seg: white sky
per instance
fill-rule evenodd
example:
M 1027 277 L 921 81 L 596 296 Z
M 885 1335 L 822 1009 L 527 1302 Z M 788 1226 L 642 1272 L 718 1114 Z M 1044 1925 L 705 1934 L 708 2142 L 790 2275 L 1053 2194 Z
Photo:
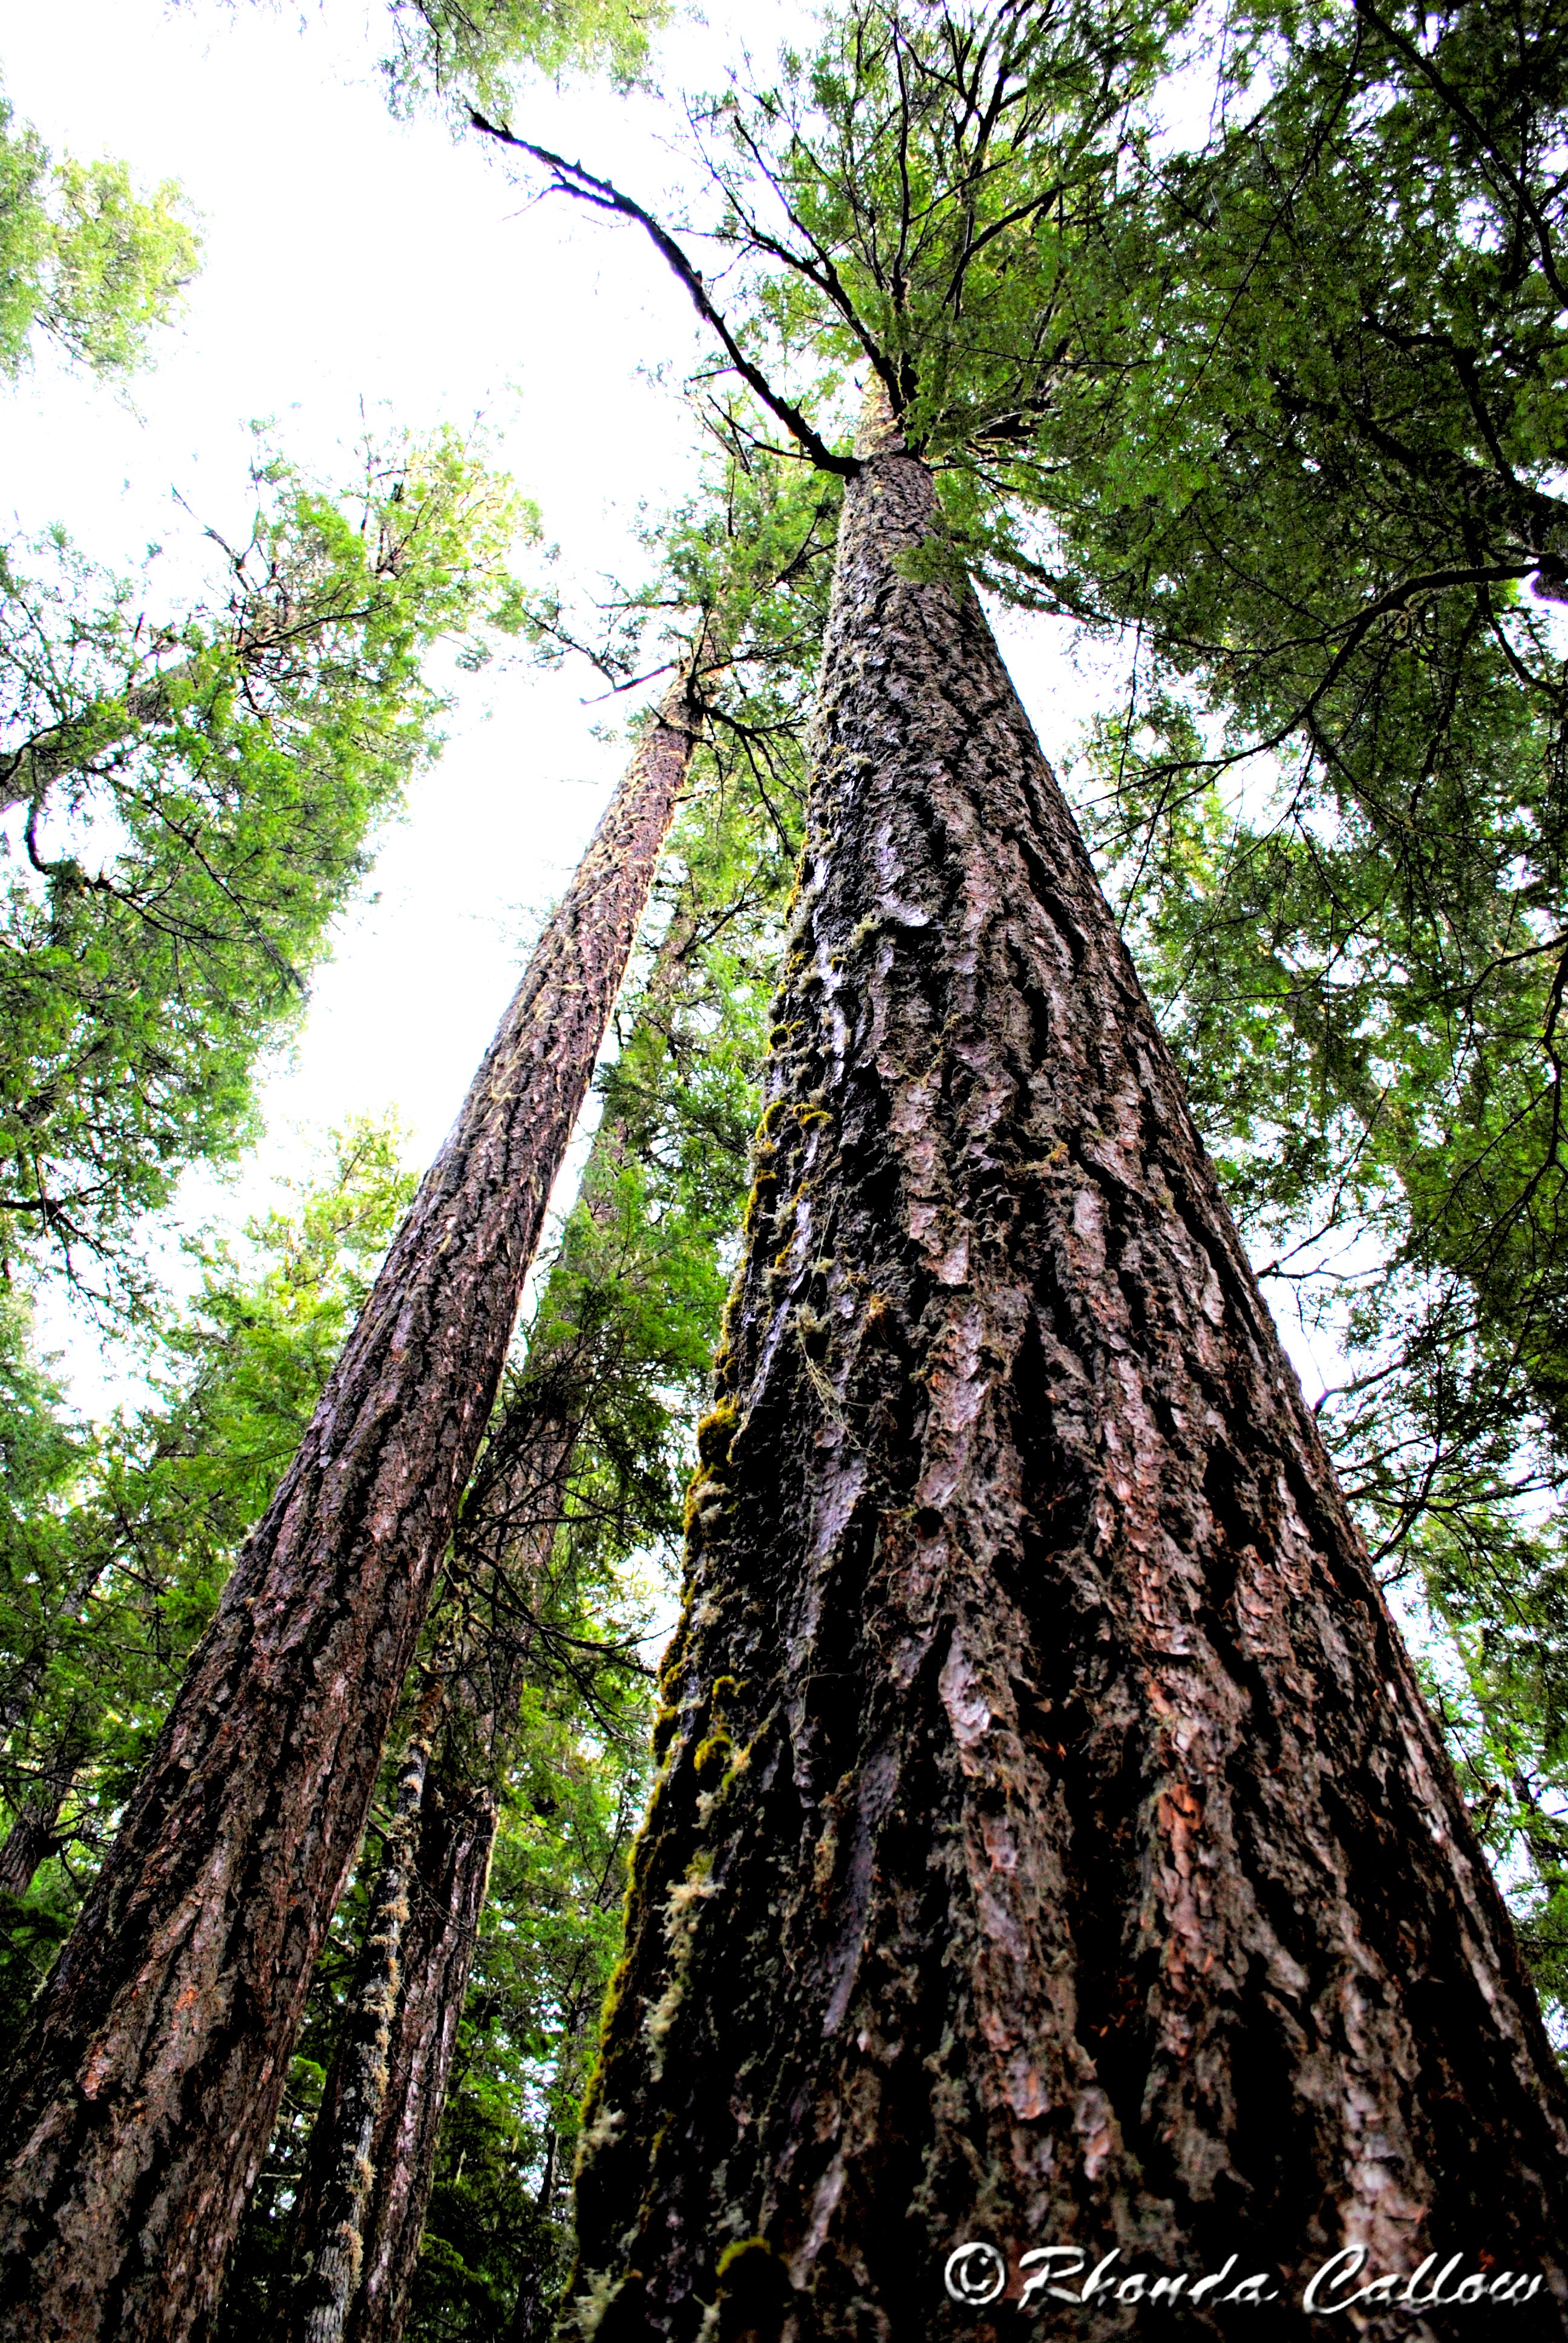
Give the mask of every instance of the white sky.
M 124 156 L 144 185 L 175 177 L 202 216 L 206 254 L 181 329 L 160 337 L 156 367 L 118 396 L 45 361 L 13 392 L 0 387 L 0 533 L 62 522 L 91 556 L 129 568 L 154 540 L 172 578 L 201 555 L 198 521 L 245 536 L 251 419 L 269 418 L 284 452 L 325 478 L 349 479 L 363 419 L 419 428 L 485 416 L 500 459 L 538 503 L 571 576 L 638 575 L 637 510 L 676 502 L 693 476 L 696 440 L 678 386 L 704 344 L 683 295 L 635 230 L 558 202 L 528 206 L 488 154 L 433 120 L 394 122 L 375 74 L 382 17 L 366 0 L 327 0 L 320 11 L 202 0 L 0 0 L 0 61 L 10 102 L 59 154 Z M 416 786 L 407 821 L 386 839 L 367 896 L 343 918 L 297 1050 L 264 1082 L 267 1141 L 234 1182 L 192 1176 L 182 1192 L 183 1216 L 240 1224 L 308 1154 L 314 1137 L 349 1113 L 399 1111 L 419 1164 L 438 1146 L 516 980 L 520 951 L 587 841 L 621 759 L 592 729 L 621 711 L 582 704 L 598 688 L 581 669 L 548 676 L 522 665 L 465 680 L 440 765 Z M 646 196 L 663 197 L 677 171 L 671 116 L 653 96 L 535 84 L 520 99 L 513 121 Z M 750 0 L 677 25 L 659 51 L 664 88 L 715 86 L 744 45 L 766 60 L 803 15 L 776 0 Z M 1066 629 L 1015 618 L 1001 629 L 1010 662 L 1049 753 L 1061 753 L 1087 714 L 1092 689 L 1068 661 Z M 63 1348 L 80 1404 L 105 1406 L 126 1366 L 54 1308 L 45 1339 Z

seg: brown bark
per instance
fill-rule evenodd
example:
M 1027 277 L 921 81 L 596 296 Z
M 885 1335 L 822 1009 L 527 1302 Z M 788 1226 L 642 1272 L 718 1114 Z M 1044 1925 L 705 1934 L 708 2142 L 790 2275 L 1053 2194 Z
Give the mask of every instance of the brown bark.
M 321 2141 L 309 2225 L 300 2229 L 308 2245 L 290 2308 L 287 2330 L 302 2343 L 341 2343 L 350 2298 L 361 2276 L 367 2207 L 376 2170 L 371 2157 L 388 2102 L 390 2047 L 401 1995 L 411 1901 L 417 1892 L 417 1858 L 432 1736 L 439 1721 L 446 1678 L 435 1672 L 426 1684 L 400 1765 L 393 1813 L 369 1902 L 359 1964 L 326 2099 L 331 2120 L 316 2126 L 311 2147 Z
M 624 970 L 692 740 L 693 702 L 681 685 L 651 725 L 531 963 L 443 1151 L 425 1181 L 277 1495 L 246 1547 L 128 1808 L 102 1876 L 45 1991 L 0 2127 L 12 2163 L 0 2198 L 0 2334 L 7 2338 L 180 2338 L 208 2308 L 275 2117 L 308 1978 L 362 1831 L 389 1719 L 493 1399 L 538 1228 Z
M 84 1752 L 77 1735 L 69 1732 L 37 1774 L 0 1848 L 0 1892 L 19 1898 L 25 1896 L 39 1867 L 64 1843 L 55 1830 L 59 1816 L 75 1783 Z
M 328 2208 L 327 2177 L 347 2156 L 363 2155 L 367 2184 L 361 2217 L 365 2282 L 349 2298 L 344 2343 L 399 2343 L 407 2318 L 457 2030 L 466 1997 L 498 1817 L 496 1795 L 468 1777 L 456 1755 L 444 1770 L 434 1825 L 421 1841 L 402 1989 L 392 2021 L 385 2104 L 373 2135 L 360 2148 L 348 2138 L 353 2097 L 343 2089 L 341 2054 L 333 2061 L 293 2217 L 297 2254 L 315 2252 L 336 2216 Z M 514 1602 L 531 1603 L 543 1581 L 562 1512 L 585 1393 L 597 1365 L 589 1342 L 531 1355 L 519 1393 L 498 1422 L 466 1506 L 457 1554 L 474 1601 L 492 1605 L 491 1633 L 470 1639 L 462 1690 L 482 1761 L 504 1747 L 515 1727 L 528 1654 L 518 1644 Z M 608 1226 L 614 1175 L 625 1158 L 625 1133 L 608 1118 L 597 1132 L 583 1182 L 582 1197 L 600 1230 Z M 698 907 L 683 900 L 660 943 L 645 998 L 658 1011 L 698 929 Z M 531 2337 L 543 2308 L 538 2271 L 525 2284 L 508 2334 Z M 556 2185 L 553 2132 L 540 2205 Z M 299 2295 L 289 2333 L 299 2334 Z
M 54 1830 L 65 1793 L 31 1795 L 18 1811 L 0 1848 L 0 1893 L 18 1899 L 26 1894 L 40 1865 L 54 1853 L 57 1843 Z
M 746 1254 L 692 1493 L 684 1619 L 666 1665 L 665 1765 L 635 1859 L 626 1953 L 588 2107 L 578 2189 L 579 2268 L 564 2333 L 574 2338 L 996 2338 L 1019 2328 L 1020 2255 L 1060 2244 L 1123 2277 L 1267 2272 L 1270 2337 L 1323 2331 L 1301 2308 L 1305 2281 L 1342 2245 L 1369 2248 L 1363 2280 L 1462 2255 L 1459 2271 L 1541 2273 L 1539 2290 L 1493 2323 L 1515 2337 L 1568 2333 L 1568 2133 L 1563 2090 L 1512 1933 L 1410 1666 L 1217 1190 L 1171 1060 L 972 591 L 900 575 L 936 528 L 931 477 L 890 437 L 872 438 L 846 502 L 822 680 L 809 845 L 779 1014 Z M 1121 2308 L 1103 2288 L 1088 2310 L 1030 2297 L 1040 2333 L 1131 2334 L 1171 2307 Z M 949 2299 L 946 2258 L 969 2239 L 995 2244 L 1010 2275 L 995 2310 Z M 1181 2305 L 1189 2335 L 1233 2334 L 1238 2317 L 1216 2288 Z M 1487 2319 L 1438 2308 L 1388 2333 L 1472 2336 Z
M 489 1760 L 515 1720 L 525 1654 L 515 1647 L 473 1666 L 456 1696 L 470 1711 L 434 1775 L 422 1815 L 402 1932 L 400 1977 L 388 2002 L 377 2103 L 368 2124 L 367 2094 L 355 2081 L 362 2027 L 351 2017 L 328 2075 L 293 2217 L 297 2277 L 286 2332 L 304 2343 L 398 2343 L 407 2318 L 457 2033 L 473 1963 L 499 1814 Z M 528 1421 L 532 1436 L 515 1443 L 505 1476 L 480 1497 L 481 1515 L 464 1541 L 483 1547 L 491 1536 L 505 1543 L 509 1574 L 529 1589 L 537 1584 L 554 1537 L 576 1427 L 553 1411 L 538 1411 Z M 374 1889 L 362 1983 L 379 2000 L 386 1968 L 374 1951 L 376 1910 L 402 1886 L 400 1853 L 393 1848 Z M 337 2328 L 314 2325 L 321 2265 L 331 2255 L 341 2313 Z M 353 2229 L 354 2272 L 345 2286 L 330 2233 L 344 2223 Z M 350 2211 L 341 2174 L 361 2181 Z

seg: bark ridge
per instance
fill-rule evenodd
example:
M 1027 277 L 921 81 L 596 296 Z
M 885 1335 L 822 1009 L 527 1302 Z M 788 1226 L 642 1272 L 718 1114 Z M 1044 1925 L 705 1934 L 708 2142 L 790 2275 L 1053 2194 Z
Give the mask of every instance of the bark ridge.
M 696 687 L 683 676 L 651 722 L 532 959 L 444 1148 L 426 1178 L 276 1498 L 248 1543 L 132 1799 L 98 1883 L 44 1994 L 0 2122 L 9 2162 L 0 2206 L 0 2337 L 172 2343 L 208 2310 L 274 2122 L 312 1967 L 360 1839 L 390 1719 L 492 1403 L 540 1223 L 631 950 L 699 719 Z
M 634 1864 L 626 1947 L 587 2111 L 569 2338 L 991 2338 L 1017 2328 L 1020 2254 L 1059 2242 L 1151 2274 L 1269 2271 L 1271 2334 L 1320 2331 L 1299 2309 L 1305 2278 L 1342 2246 L 1366 2246 L 1369 2278 L 1461 2251 L 1543 2281 L 1505 2322 L 1515 2336 L 1568 2333 L 1568 2132 L 1562 2084 L 1507 1920 L 1408 1662 L 1219 1193 L 1168 1052 L 977 601 L 942 555 L 931 476 L 884 430 L 848 491 L 823 671 L 809 840 L 777 1023 L 743 1263 L 691 1494 L 685 1611 L 665 1668 L 661 1774 Z M 993 2242 L 1010 2275 L 994 2311 L 948 2298 L 945 2257 L 972 2238 Z M 1057 2308 L 1033 2295 L 1040 2333 L 1132 2333 L 1136 2308 Z M 1194 2336 L 1234 2330 L 1211 2294 L 1171 2320 Z M 1440 2312 L 1400 2335 L 1478 2331 Z

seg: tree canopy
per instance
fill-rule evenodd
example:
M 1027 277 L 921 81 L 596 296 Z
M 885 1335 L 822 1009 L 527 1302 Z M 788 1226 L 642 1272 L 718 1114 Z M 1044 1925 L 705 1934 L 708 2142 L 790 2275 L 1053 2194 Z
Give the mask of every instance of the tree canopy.
M 296 1026 L 332 919 L 365 872 L 372 842 L 437 745 L 445 694 L 431 679 L 430 654 L 443 642 L 471 665 L 532 623 L 511 562 L 538 530 L 538 515 L 468 441 L 449 431 L 366 448 L 359 479 L 332 494 L 272 454 L 257 463 L 254 522 L 244 544 L 217 544 L 224 566 L 209 596 L 193 608 L 157 614 L 155 578 L 131 582 L 97 571 L 59 534 L 0 553 L 0 675 L 11 739 L 0 760 L 0 793 L 14 808 L 15 848 L 0 908 L 5 950 L 0 960 L 0 1249 L 62 1263 L 112 1300 L 132 1282 L 132 1232 L 190 1161 L 230 1160 L 254 1131 L 253 1083 L 261 1058 Z
M 55 161 L 39 136 L 0 96 L 0 373 L 14 379 L 29 362 L 40 337 L 68 357 L 108 377 L 123 376 L 149 362 L 149 337 L 178 314 L 181 294 L 199 266 L 200 241 L 181 191 L 172 180 L 139 196 L 123 161 Z
M 410 2333 L 533 2338 L 568 2258 L 563 2183 L 647 1759 L 651 1696 L 638 1659 L 733 1265 L 783 898 L 800 832 L 801 759 L 854 387 L 869 377 L 938 478 L 939 521 L 906 568 L 1071 620 L 1120 652 L 1124 673 L 1071 765 L 1079 810 L 1255 1262 L 1336 1359 L 1318 1419 L 1418 1660 L 1560 2037 L 1568 1987 L 1568 1567 L 1561 1500 L 1568 1413 L 1563 1101 L 1568 713 L 1559 607 L 1568 602 L 1563 202 L 1568 32 L 1553 6 L 1256 5 L 1211 22 L 1174 5 L 855 5 L 824 19 L 819 43 L 689 106 L 699 195 L 679 221 L 558 149 L 518 64 L 643 74 L 658 10 L 396 0 L 386 69 L 395 105 L 447 106 L 554 187 L 645 233 L 715 337 L 697 398 L 724 459 L 689 508 L 649 524 L 650 577 L 586 617 L 515 574 L 538 515 L 456 433 L 370 449 L 353 488 L 331 492 L 264 453 L 253 528 L 196 607 L 158 612 L 156 582 L 100 572 L 59 533 L 0 553 L 1 799 L 11 850 L 0 930 L 0 1787 L 20 1893 L 5 1908 L 8 2029 L 65 1930 L 237 1548 L 288 1460 L 409 1191 L 385 1128 L 339 1133 L 318 1184 L 252 1233 L 258 1270 L 213 1253 L 193 1307 L 163 1314 L 156 1394 L 105 1427 L 79 1423 L 28 1342 L 27 1279 L 58 1266 L 113 1305 L 143 1299 L 135 1234 L 190 1161 L 233 1160 L 254 1133 L 256 1069 L 299 1020 L 310 971 L 410 777 L 439 749 L 438 644 L 476 663 L 508 637 L 588 656 L 618 693 L 678 667 L 720 605 L 728 635 L 693 789 L 600 1080 L 604 1144 L 513 1356 L 426 1640 L 477 1678 L 520 1667 L 516 1721 L 504 1735 L 454 1725 L 440 1762 L 493 1787 L 503 1812 Z M 60 165 L 0 111 L 0 364 L 14 377 L 41 337 L 111 375 L 140 362 L 196 262 L 176 190 L 138 198 L 120 165 Z M 290 2207 L 347 2002 L 391 1773 L 316 1979 L 287 2096 L 222 2315 L 228 2334 L 277 2309 Z M 570 1413 L 576 1442 L 542 1579 L 515 1559 L 538 1513 L 489 1502 L 543 1398 Z

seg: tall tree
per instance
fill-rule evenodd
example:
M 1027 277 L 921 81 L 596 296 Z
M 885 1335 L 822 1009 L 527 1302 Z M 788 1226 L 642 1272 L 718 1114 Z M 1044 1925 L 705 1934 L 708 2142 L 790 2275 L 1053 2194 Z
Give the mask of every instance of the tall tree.
M 1055 545 L 979 528 L 970 548 L 1003 591 L 1137 630 L 1125 705 L 1101 721 L 1090 766 L 1089 820 L 1162 1022 L 1190 1071 L 1193 1104 L 1266 1283 L 1350 1356 L 1319 1416 L 1384 1575 L 1424 1620 L 1434 1686 L 1543 1982 L 1560 2000 L 1568 1979 L 1563 1489 L 1568 1364 L 1559 1022 L 1564 980 L 1564 689 L 1558 598 L 1568 514 L 1557 471 L 1568 377 L 1561 291 L 1564 193 L 1555 159 L 1568 120 L 1568 49 L 1553 7 L 1498 11 L 1463 1 L 1429 13 L 1371 5 L 1251 17 L 1199 149 L 1167 143 L 1128 173 L 1074 271 L 1075 355 L 1030 452 L 1031 500 L 1052 516 Z
M 190 1161 L 230 1159 L 253 1131 L 257 1059 L 297 1024 L 331 920 L 367 869 L 368 847 L 437 744 L 444 699 L 429 678 L 437 645 L 477 662 L 530 623 L 528 601 L 509 566 L 538 515 L 455 432 L 366 447 L 361 478 L 342 495 L 328 494 L 263 450 L 249 538 L 228 547 L 217 588 L 195 608 L 152 617 L 153 578 L 133 585 L 95 570 L 56 536 L 0 554 L 0 679 L 12 743 L 0 759 L 0 799 L 16 807 L 17 854 L 0 897 L 0 1253 L 70 1271 L 116 1302 L 137 1287 L 133 1234 Z
M 358 1845 L 394 1705 L 494 1397 L 541 1220 L 624 972 L 700 717 L 701 657 L 667 693 L 535 953 L 442 1152 L 426 1178 L 278 1493 L 246 1548 L 124 1817 L 99 1881 L 44 1994 L 3 2117 L 9 2167 L 0 2198 L 1 2334 L 176 2338 L 206 2314 L 271 2130 L 314 1962 Z
M 618 1019 L 623 1031 L 576 1212 L 463 1509 L 441 1628 L 448 1729 L 438 1763 L 427 1771 L 413 1735 L 407 1821 L 394 1825 L 370 1906 L 351 2014 L 327 2086 L 292 2215 L 298 2269 L 289 2329 L 306 2343 L 395 2343 L 406 2319 L 441 2116 L 500 1806 L 497 1792 L 528 1687 L 577 1663 L 539 1618 L 564 1517 L 574 1575 L 588 1548 L 602 1583 L 606 1544 L 620 1567 L 679 1529 L 670 1464 L 683 1400 L 696 1401 L 716 1342 L 724 1288 L 715 1254 L 739 1218 L 765 994 L 795 842 L 783 817 L 798 804 L 799 723 L 821 621 L 830 538 L 819 484 L 764 458 L 741 466 L 731 455 L 707 493 L 662 533 L 660 578 L 618 615 L 608 665 L 629 656 L 626 622 L 668 593 L 712 592 L 736 638 L 689 807 L 672 840 L 651 965 Z M 415 1890 L 405 1924 L 380 1925 L 381 1908 L 407 1900 L 405 1839 L 417 1840 Z M 429 1832 L 417 1828 L 425 1785 L 434 1792 Z M 537 2260 L 531 2277 L 540 2316 L 548 2274 Z
M 667 1664 L 662 1773 L 636 1861 L 626 1952 L 588 2110 L 575 2334 L 695 2336 L 709 2304 L 739 2332 L 975 2331 L 941 2287 L 948 2252 L 978 2235 L 1007 2253 L 1015 2302 L 1026 2249 L 1061 2244 L 1079 2275 L 1113 2248 L 1149 2277 L 1242 2260 L 1292 2329 L 1312 2270 L 1348 2246 L 1402 2280 L 1451 2239 L 1474 2237 L 1489 2271 L 1544 2277 L 1533 2332 L 1563 2331 L 1568 2102 L 1503 1908 L 1419 1690 L 1225 1212 L 1164 1045 L 972 594 L 900 575 L 938 524 L 931 475 L 888 430 L 849 489 L 823 683 L 813 807 L 748 1244 L 693 1502 L 684 1624 Z M 1194 2331 L 1222 2332 L 1224 2308 L 1203 2305 Z
M 835 456 L 782 377 L 760 387 L 814 458 L 849 470 L 799 918 L 784 990 L 748 1250 L 692 1503 L 687 1619 L 668 1666 L 663 1770 L 641 1845 L 580 2171 L 577 2335 L 944 2331 L 943 2258 L 966 2236 L 1000 2239 L 1015 2303 L 1024 2248 L 1056 2243 L 1081 2275 L 1110 2249 L 1174 2274 L 1238 2251 L 1292 2328 L 1312 2268 L 1342 2248 L 1403 2280 L 1452 2232 L 1487 2237 L 1480 2284 L 1532 2292 L 1537 2332 L 1563 2332 L 1563 2085 L 1505 1916 L 1417 1684 L 1230 1224 L 1175 1076 L 1079 840 L 990 641 L 924 459 L 941 460 L 956 518 L 985 509 L 1009 448 L 1030 445 L 1065 357 L 1072 253 L 1112 184 L 1117 89 L 1074 18 L 1003 8 L 990 21 L 863 11 L 789 96 L 728 116 L 789 222 L 784 235 L 722 168 L 731 240 L 792 270 L 740 332 L 667 230 L 607 181 L 534 148 L 560 186 L 647 225 L 756 389 L 769 326 L 859 345 L 892 407 L 853 460 Z M 1188 2308 L 1195 2332 L 1224 2328 L 1212 2298 Z

